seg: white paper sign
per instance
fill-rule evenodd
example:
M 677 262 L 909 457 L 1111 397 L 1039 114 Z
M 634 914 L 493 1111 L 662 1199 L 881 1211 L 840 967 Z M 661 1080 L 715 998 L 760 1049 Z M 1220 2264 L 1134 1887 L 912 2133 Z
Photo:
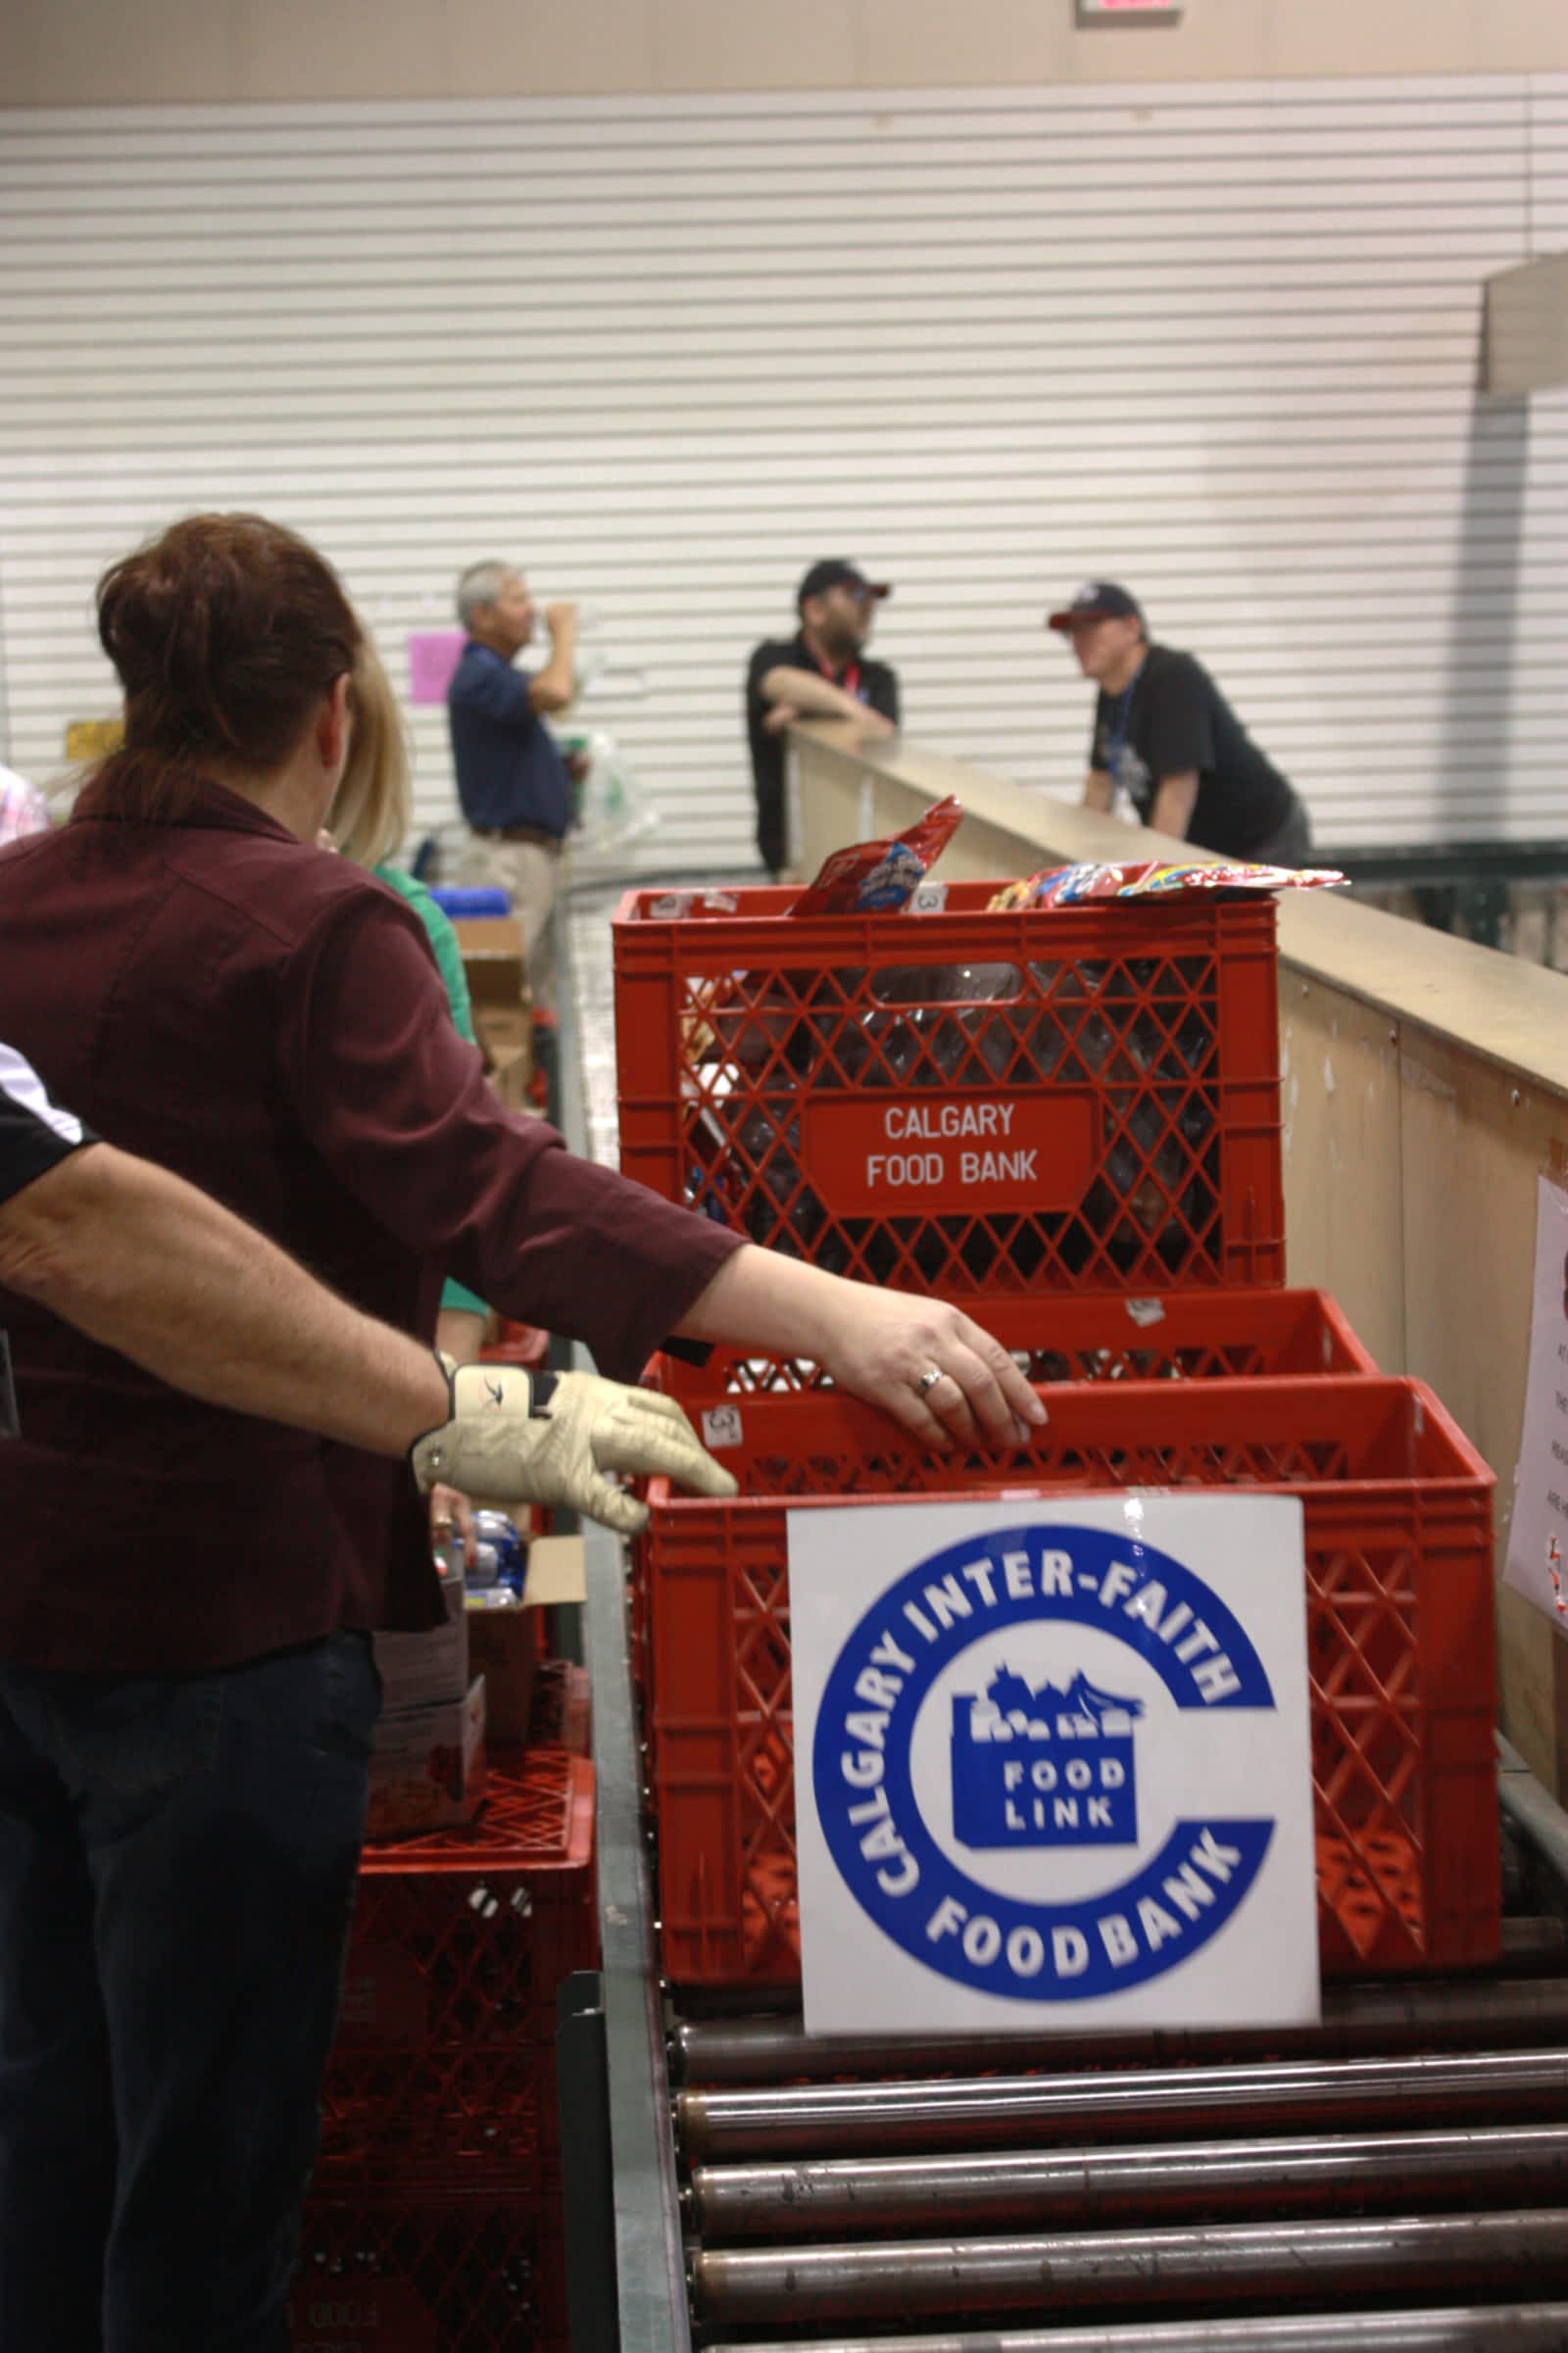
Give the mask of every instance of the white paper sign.
M 1540 1181 L 1528 1384 L 1504 1579 L 1549 1614 L 1560 1629 L 1568 1633 L 1568 1194 L 1544 1176 Z
M 1293 1497 L 1161 1494 L 795 1510 L 788 1517 L 805 2023 L 811 2034 L 1096 2031 L 1118 2027 L 1253 2025 L 1316 2020 L 1319 2000 L 1301 1507 Z

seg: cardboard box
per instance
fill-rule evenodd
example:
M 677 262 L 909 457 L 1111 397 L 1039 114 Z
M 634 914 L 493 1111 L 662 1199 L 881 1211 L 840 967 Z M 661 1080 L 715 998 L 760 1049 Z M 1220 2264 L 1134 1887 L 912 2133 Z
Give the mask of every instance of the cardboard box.
M 533 1070 L 532 1014 L 524 1005 L 473 1005 L 472 1009 L 474 1026 L 489 1082 L 504 1103 L 514 1109 L 533 1109 L 527 1093 Z
M 532 1054 L 532 1013 L 525 1005 L 478 1005 L 472 1007 L 476 1035 L 483 1053 L 488 1060 L 520 1051 Z
M 510 1109 L 539 1116 L 538 1107 L 531 1099 L 532 1057 L 528 1050 L 514 1050 L 497 1058 L 496 1065 L 488 1072 L 489 1083 L 502 1103 Z
M 384 1712 L 377 1726 L 370 1764 L 368 1838 L 390 1839 L 471 1823 L 482 1801 L 486 1776 L 486 1687 L 482 1676 L 475 1679 L 463 1696 L 436 1705 Z
M 480 1005 L 516 1006 L 527 1002 L 526 972 L 520 928 L 514 917 L 458 917 L 454 925 L 476 1018 Z
M 470 1653 L 476 1670 L 483 1673 L 486 1689 L 487 1734 L 496 1741 L 521 1744 L 527 1740 L 539 1655 L 539 1622 L 536 1613 L 524 1606 L 502 1608 L 474 1603 L 468 1607 Z
M 467 1612 L 470 1657 L 475 1671 L 484 1674 L 487 1691 L 487 1717 L 491 1737 L 499 1741 L 523 1742 L 527 1739 L 539 1655 L 539 1609 L 586 1599 L 585 1557 L 581 1538 L 538 1538 L 530 1544 L 523 1598 L 517 1607 L 470 1606 Z
M 377 1633 L 373 1639 L 374 1658 L 381 1677 L 383 1715 L 461 1701 L 469 1686 L 467 1629 L 462 1576 L 442 1580 L 446 1616 L 443 1624 L 423 1633 Z
M 525 1607 L 534 1608 L 586 1602 L 586 1560 L 583 1541 L 580 1536 L 535 1538 L 529 1548 L 524 1596 Z

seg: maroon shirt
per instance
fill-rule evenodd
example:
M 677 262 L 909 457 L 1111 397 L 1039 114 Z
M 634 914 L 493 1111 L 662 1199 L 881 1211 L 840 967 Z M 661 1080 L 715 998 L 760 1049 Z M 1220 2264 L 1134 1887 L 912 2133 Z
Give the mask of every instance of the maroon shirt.
M 735 1237 L 615 1173 L 570 1155 L 553 1128 L 506 1109 L 483 1080 L 478 1053 L 458 1037 L 420 921 L 395 895 L 348 863 L 306 845 L 239 796 L 210 785 L 184 822 L 160 828 L 90 818 L 0 854 L 0 1028 L 62 1101 L 107 1141 L 175 1170 L 268 1233 L 342 1295 L 390 1323 L 428 1339 L 448 1271 L 514 1317 L 584 1342 L 610 1376 L 630 1381 L 737 1245 Z M 424 1517 L 404 1465 L 190 1399 L 25 1300 L 0 1290 L 16 1364 L 23 1438 L 0 1446 L 0 1657 L 40 1665 L 172 1673 L 233 1663 L 344 1627 L 421 1626 L 438 1615 Z

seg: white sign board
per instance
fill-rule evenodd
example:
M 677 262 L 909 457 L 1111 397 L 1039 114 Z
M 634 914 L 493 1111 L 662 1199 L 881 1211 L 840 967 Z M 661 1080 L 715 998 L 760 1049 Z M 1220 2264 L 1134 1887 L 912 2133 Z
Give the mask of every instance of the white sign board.
M 1292 1497 L 1165 1494 L 814 1508 L 788 1514 L 801 1920 L 806 2025 L 810 2034 L 1099 2031 L 1114 2028 L 1285 2024 L 1317 2019 L 1319 2000 L 1301 1507 Z
M 1540 1181 L 1528 1382 L 1504 1579 L 1547 1612 L 1562 1631 L 1568 1632 L 1568 1194 L 1544 1176 Z

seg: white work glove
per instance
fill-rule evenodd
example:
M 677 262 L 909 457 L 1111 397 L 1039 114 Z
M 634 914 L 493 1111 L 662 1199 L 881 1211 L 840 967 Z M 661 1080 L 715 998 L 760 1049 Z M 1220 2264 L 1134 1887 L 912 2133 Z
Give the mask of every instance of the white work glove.
M 582 1373 L 532 1374 L 515 1367 L 479 1363 L 458 1366 L 442 1356 L 451 1395 L 451 1418 L 414 1442 L 409 1457 L 421 1493 L 440 1483 L 488 1499 L 563 1504 L 625 1536 L 640 1532 L 648 1518 L 647 1506 L 612 1483 L 614 1476 L 663 1476 L 703 1495 L 723 1498 L 737 1494 L 737 1481 L 704 1449 L 684 1411 L 669 1397 Z

